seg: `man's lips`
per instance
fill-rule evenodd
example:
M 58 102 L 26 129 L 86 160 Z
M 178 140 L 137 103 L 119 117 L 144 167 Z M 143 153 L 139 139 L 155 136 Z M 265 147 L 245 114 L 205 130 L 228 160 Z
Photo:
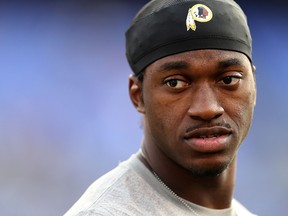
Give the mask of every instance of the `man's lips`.
M 227 147 L 231 138 L 232 130 L 229 128 L 221 126 L 216 126 L 212 127 L 202 127 L 194 129 L 188 132 L 184 135 L 184 139 L 186 143 L 187 143 L 196 151 L 206 153 L 211 152 L 215 152 L 223 150 Z
M 224 135 L 227 135 L 232 133 L 232 130 L 229 128 L 224 127 L 220 126 L 216 126 L 212 127 L 203 127 L 194 129 L 188 132 L 184 135 L 184 139 L 199 138 L 209 138 L 216 137 Z

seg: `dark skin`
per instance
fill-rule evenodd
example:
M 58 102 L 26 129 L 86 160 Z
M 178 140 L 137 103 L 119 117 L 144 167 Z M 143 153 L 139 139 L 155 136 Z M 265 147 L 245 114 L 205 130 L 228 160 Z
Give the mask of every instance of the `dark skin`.
M 165 184 L 181 197 L 199 205 L 216 209 L 222 209 L 230 207 L 233 194 L 235 178 L 237 153 L 240 145 L 248 133 L 252 120 L 256 97 L 255 76 L 249 60 L 245 55 L 237 52 L 218 50 L 200 50 L 186 52 L 165 57 L 154 62 L 145 69 L 143 82 L 133 75 L 129 77 L 129 90 L 131 99 L 138 112 L 143 113 L 144 137 L 142 148 L 143 155 L 139 157 L 151 171 L 155 171 Z

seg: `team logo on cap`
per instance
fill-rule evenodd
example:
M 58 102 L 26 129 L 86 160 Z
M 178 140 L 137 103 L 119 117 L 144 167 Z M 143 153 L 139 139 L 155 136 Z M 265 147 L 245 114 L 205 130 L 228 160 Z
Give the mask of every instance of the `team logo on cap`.
M 203 22 L 208 22 L 212 19 L 213 15 L 213 14 L 210 8 L 205 5 L 201 4 L 197 4 L 188 10 L 188 13 L 186 21 L 187 31 L 188 31 L 191 29 L 195 31 L 196 29 L 196 22 L 194 21 Z

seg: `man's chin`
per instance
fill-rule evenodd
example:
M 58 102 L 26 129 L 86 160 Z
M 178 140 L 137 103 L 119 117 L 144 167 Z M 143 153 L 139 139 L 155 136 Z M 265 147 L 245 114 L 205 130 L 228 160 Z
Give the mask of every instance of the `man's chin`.
M 192 166 L 188 168 L 188 170 L 193 176 L 202 177 L 215 177 L 221 175 L 228 167 L 230 163 L 228 162 L 226 163 L 224 163 L 212 166 L 207 167 L 203 166 Z

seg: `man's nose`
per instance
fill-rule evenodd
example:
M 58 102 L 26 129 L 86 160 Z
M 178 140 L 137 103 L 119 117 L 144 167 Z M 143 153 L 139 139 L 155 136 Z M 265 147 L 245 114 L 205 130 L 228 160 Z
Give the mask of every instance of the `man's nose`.
M 188 111 L 188 115 L 192 118 L 198 120 L 206 121 L 210 121 L 219 117 L 224 113 L 224 108 L 221 106 L 220 101 L 221 103 L 220 98 L 217 97 L 217 92 L 214 91 L 208 84 L 202 86 L 195 89 L 191 95 L 191 99 L 190 106 Z

